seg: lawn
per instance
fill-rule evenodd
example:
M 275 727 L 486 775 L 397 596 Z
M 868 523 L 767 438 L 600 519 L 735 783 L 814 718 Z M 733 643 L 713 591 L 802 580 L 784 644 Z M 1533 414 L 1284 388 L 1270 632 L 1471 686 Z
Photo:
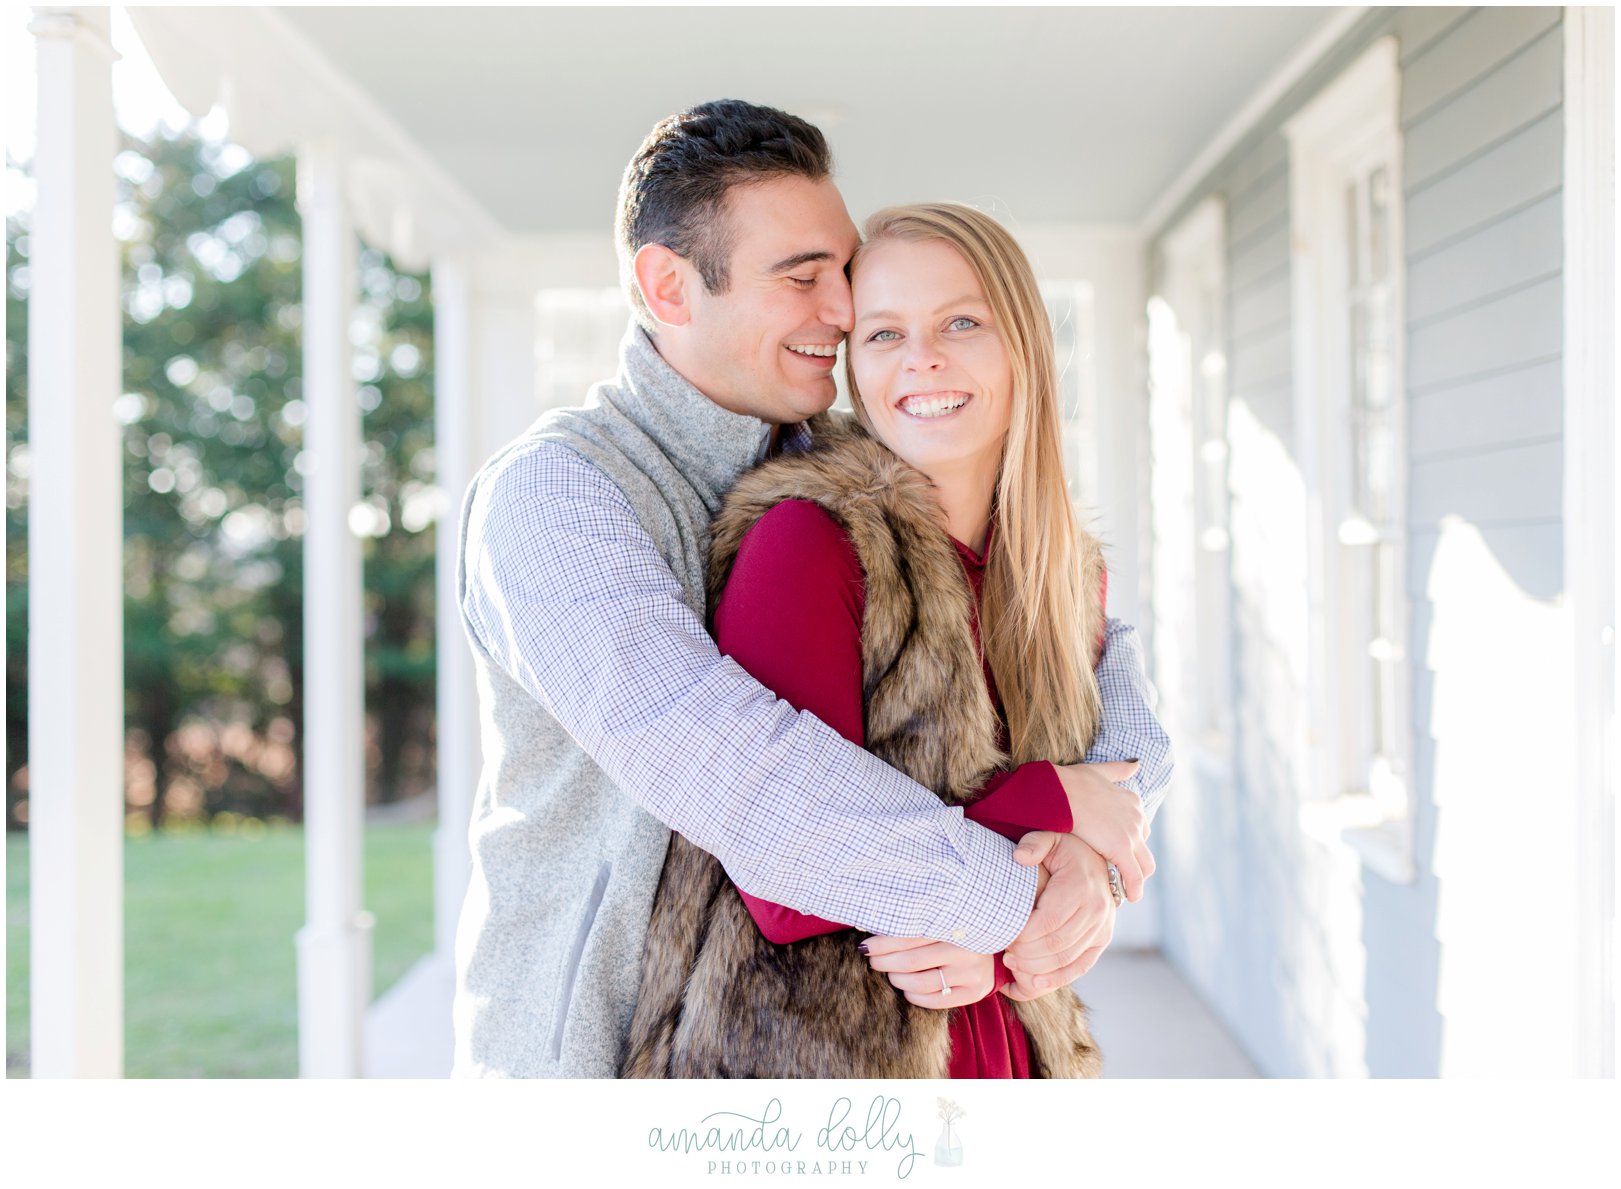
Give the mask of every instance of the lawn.
M 128 1077 L 294 1077 L 297 1073 L 295 934 L 305 917 L 303 833 L 290 825 L 258 832 L 159 834 L 129 838 L 125 846 L 125 1072 Z M 364 906 L 374 917 L 374 995 L 388 987 L 433 946 L 431 823 L 368 825 L 365 837 Z M 29 965 L 29 855 L 26 835 L 6 835 L 6 1074 L 11 1077 L 28 1075 Z

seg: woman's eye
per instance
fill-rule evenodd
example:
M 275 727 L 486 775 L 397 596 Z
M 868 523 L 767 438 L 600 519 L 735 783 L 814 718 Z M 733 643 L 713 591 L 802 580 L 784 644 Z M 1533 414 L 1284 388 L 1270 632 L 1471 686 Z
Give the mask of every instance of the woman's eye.
M 966 316 L 960 316 L 951 320 L 949 324 L 949 328 L 955 330 L 966 330 L 978 327 L 979 323 L 973 318 Z
M 895 341 L 900 337 L 897 332 L 890 330 L 880 330 L 870 335 L 866 341 L 870 343 L 875 342 L 880 342 Z

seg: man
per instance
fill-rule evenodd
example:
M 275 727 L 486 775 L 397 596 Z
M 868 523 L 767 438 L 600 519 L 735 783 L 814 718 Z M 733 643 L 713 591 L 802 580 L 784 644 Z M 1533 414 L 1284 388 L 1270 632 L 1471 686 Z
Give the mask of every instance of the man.
M 623 280 L 635 313 L 614 382 L 596 385 L 585 408 L 553 411 L 486 464 L 471 486 L 463 514 L 460 595 L 478 672 L 485 762 L 471 825 L 474 866 L 457 942 L 456 1071 L 461 1076 L 615 1076 L 634 1004 L 650 907 L 672 827 L 719 858 L 738 885 L 758 896 L 887 935 L 946 939 L 983 953 L 1007 949 L 1017 995 L 1034 996 L 1080 976 L 1107 943 L 1114 916 L 1103 859 L 1073 836 L 1031 836 L 1022 866 L 1010 858 L 1011 845 L 762 687 L 716 650 L 703 629 L 706 526 L 731 482 L 773 448 L 802 448 L 808 436 L 801 423 L 834 401 L 833 360 L 852 319 L 846 268 L 858 237 L 831 178 L 827 145 L 816 128 L 775 110 L 724 100 L 661 121 L 632 160 L 621 188 L 616 231 Z M 1147 710 L 1134 636 L 1113 624 L 1099 673 L 1107 710 L 1101 742 L 1128 750 L 1091 758 L 1142 759 L 1142 789 L 1155 793 L 1169 776 L 1168 744 Z M 1133 898 L 1153 863 L 1125 839 L 1112 849 Z M 1105 790 L 1130 767 L 1070 768 L 1067 780 Z

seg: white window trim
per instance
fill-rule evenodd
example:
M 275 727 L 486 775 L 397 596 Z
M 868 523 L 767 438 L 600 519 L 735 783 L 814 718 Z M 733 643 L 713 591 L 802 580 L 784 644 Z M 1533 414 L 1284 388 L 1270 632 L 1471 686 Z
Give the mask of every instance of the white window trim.
M 1341 302 L 1331 291 L 1331 253 L 1344 251 L 1338 229 L 1342 211 L 1340 182 L 1350 165 L 1376 147 L 1393 142 L 1391 184 L 1396 203 L 1393 325 L 1399 330 L 1394 369 L 1398 413 L 1397 452 L 1404 473 L 1406 453 L 1404 370 L 1405 269 L 1402 242 L 1402 187 L 1398 111 L 1400 73 L 1396 38 L 1387 36 L 1375 44 L 1283 128 L 1290 147 L 1294 380 L 1297 451 L 1307 498 L 1309 730 L 1300 748 L 1309 791 L 1300 809 L 1300 824 L 1308 834 L 1329 844 L 1350 846 L 1370 869 L 1397 883 L 1414 880 L 1410 656 L 1397 669 L 1395 684 L 1399 735 L 1397 749 L 1405 775 L 1397 809 L 1369 797 L 1339 793 L 1336 774 L 1341 743 L 1330 632 L 1337 615 L 1337 563 L 1335 541 L 1325 515 L 1325 501 L 1334 498 L 1337 440 L 1329 421 L 1345 399 L 1337 328 L 1329 329 L 1329 312 Z M 1397 639 L 1407 648 L 1409 633 L 1404 599 L 1397 612 Z M 1397 590 L 1405 590 L 1405 534 L 1397 550 Z M 1406 507 L 1405 481 L 1398 478 L 1398 507 Z
M 1201 519 L 1199 459 L 1202 438 L 1209 438 L 1200 410 L 1211 393 L 1201 389 L 1197 373 L 1211 353 L 1221 356 L 1222 372 L 1206 379 L 1222 402 L 1227 400 L 1225 366 L 1227 352 L 1225 319 L 1218 315 L 1213 326 L 1203 326 L 1195 306 L 1203 292 L 1215 292 L 1224 306 L 1226 293 L 1226 208 L 1221 195 L 1209 196 L 1165 235 L 1161 247 L 1165 273 L 1159 298 L 1171 308 L 1179 325 L 1189 335 L 1188 422 L 1195 457 L 1184 460 L 1194 473 L 1192 501 L 1197 524 Z M 1202 774 L 1221 781 L 1232 777 L 1234 715 L 1230 696 L 1219 706 L 1209 706 L 1200 672 L 1193 688 L 1179 691 L 1187 725 L 1179 737 L 1179 747 Z M 1200 645 L 1200 666 L 1214 663 L 1230 692 L 1232 671 L 1231 630 L 1224 630 L 1209 651 Z M 1230 574 L 1222 586 L 1224 604 L 1215 618 L 1230 628 Z M 1196 639 L 1198 611 L 1183 609 L 1184 639 Z M 1216 547 L 1195 535 L 1194 550 L 1218 549 L 1225 555 L 1230 546 L 1230 537 Z M 1190 559 L 1196 581 L 1201 560 Z M 1231 531 L 1227 515 L 1221 516 L 1223 531 Z M 1198 597 L 1198 581 L 1186 597 Z M 1221 447 L 1226 448 L 1225 432 L 1221 433 Z

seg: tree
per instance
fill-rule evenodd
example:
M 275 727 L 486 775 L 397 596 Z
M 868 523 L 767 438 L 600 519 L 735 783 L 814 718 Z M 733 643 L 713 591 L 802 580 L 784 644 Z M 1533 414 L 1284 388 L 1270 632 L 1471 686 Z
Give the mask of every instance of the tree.
M 6 661 L 7 719 L 6 823 L 9 830 L 20 825 L 27 791 L 19 785 L 18 774 L 27 762 L 27 643 L 28 579 L 26 545 L 26 495 L 28 468 L 26 425 L 27 392 L 26 371 L 27 220 L 8 216 L 6 230 L 6 319 L 7 334 L 5 442 L 6 474 L 5 549 L 7 654 Z
M 135 761 L 128 793 L 155 827 L 171 812 L 204 817 L 219 811 L 299 817 L 299 728 L 302 721 L 302 530 L 301 237 L 291 160 L 256 161 L 240 149 L 187 133 L 146 142 L 127 137 L 119 154 L 116 229 L 123 251 L 124 374 L 116 411 L 124 426 L 126 719 Z M 431 307 L 424 279 L 399 272 L 378 252 L 361 256 L 363 293 L 352 331 L 364 419 L 368 702 L 380 719 L 371 765 L 375 795 L 387 799 L 429 771 L 433 686 L 433 547 Z M 7 222 L 7 361 L 8 825 L 19 825 L 17 773 L 26 761 L 26 364 L 27 222 L 22 216 Z

